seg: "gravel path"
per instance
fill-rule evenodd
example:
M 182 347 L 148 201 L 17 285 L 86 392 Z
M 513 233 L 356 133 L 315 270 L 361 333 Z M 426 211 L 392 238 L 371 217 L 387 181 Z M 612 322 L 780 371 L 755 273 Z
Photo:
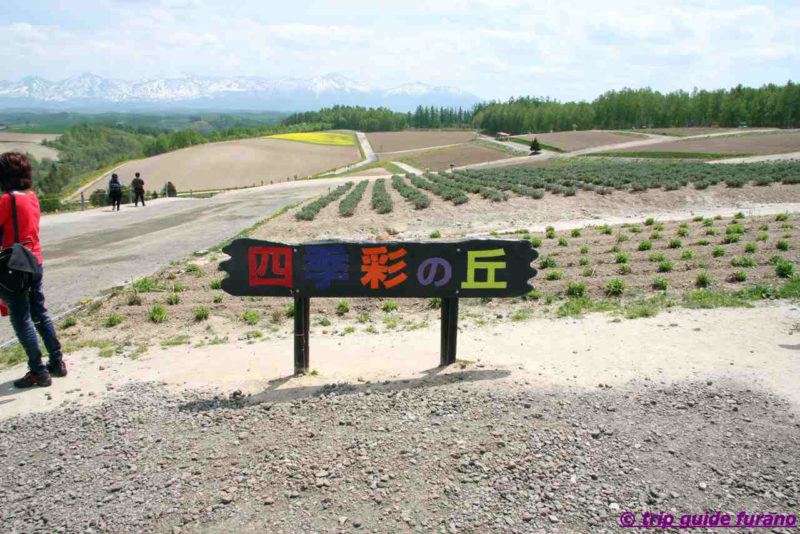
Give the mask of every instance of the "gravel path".
M 392 161 L 391 163 L 397 166 L 405 171 L 410 174 L 417 175 L 422 175 L 423 171 L 412 166 L 406 163 L 398 161 Z
M 800 498 L 800 473 L 796 455 L 800 437 L 797 419 L 782 400 L 748 390 L 746 385 L 703 382 L 666 387 L 645 380 L 622 390 L 598 384 L 595 389 L 576 394 L 556 390 L 540 393 L 527 391 L 522 383 L 503 390 L 488 390 L 480 384 L 502 373 L 480 368 L 422 380 L 370 385 L 333 385 L 289 403 L 231 393 L 189 392 L 174 397 L 154 383 L 127 386 L 102 405 L 88 409 L 74 408 L 0 421 L 0 519 L 8 532 L 430 532 L 453 533 L 518 532 L 619 532 L 619 513 L 668 510 L 677 514 L 709 511 L 792 512 Z
M 800 160 L 800 152 L 792 152 L 790 153 L 777 154 L 737 158 L 732 158 L 710 161 L 707 163 L 720 164 L 749 163 L 789 160 Z
M 335 170 L 325 174 L 325 176 L 333 176 L 351 172 L 365 166 L 378 161 L 378 157 L 373 150 L 365 133 L 361 132 L 353 132 L 356 136 L 364 153 L 365 159 L 361 161 Z

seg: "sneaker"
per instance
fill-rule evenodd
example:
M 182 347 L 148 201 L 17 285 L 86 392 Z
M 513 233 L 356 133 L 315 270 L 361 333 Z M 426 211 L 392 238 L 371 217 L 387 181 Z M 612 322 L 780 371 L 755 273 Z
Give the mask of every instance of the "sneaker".
M 47 369 L 52 377 L 63 377 L 67 376 L 67 368 L 65 363 L 63 359 L 55 360 L 50 359 L 47 364 Z
M 52 383 L 51 377 L 48 371 L 43 371 L 39 373 L 28 372 L 23 378 L 14 381 L 14 386 L 18 388 L 28 388 L 36 386 L 43 387 L 49 387 Z

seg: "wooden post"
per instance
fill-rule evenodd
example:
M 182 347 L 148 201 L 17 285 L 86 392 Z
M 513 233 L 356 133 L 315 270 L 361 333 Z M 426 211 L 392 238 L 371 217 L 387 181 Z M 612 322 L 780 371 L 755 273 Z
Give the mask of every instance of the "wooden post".
M 308 372 L 310 367 L 309 358 L 309 329 L 310 307 L 310 299 L 307 297 L 295 296 L 294 303 L 294 374 L 304 374 Z
M 458 308 L 459 302 L 458 298 L 441 298 L 441 343 L 440 366 L 446 366 L 456 363 L 457 330 L 458 320 Z

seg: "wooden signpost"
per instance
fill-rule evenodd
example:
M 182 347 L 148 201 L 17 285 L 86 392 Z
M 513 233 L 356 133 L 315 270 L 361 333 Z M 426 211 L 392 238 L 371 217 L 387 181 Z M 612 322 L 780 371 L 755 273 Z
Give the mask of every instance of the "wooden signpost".
M 311 297 L 379 297 L 402 298 L 441 297 L 441 366 L 452 364 L 456 359 L 458 308 L 459 298 L 498 297 L 513 297 L 528 293 L 532 288 L 528 281 L 537 274 L 531 265 L 538 255 L 528 240 L 471 239 L 456 241 L 412 242 L 376 242 L 326 241 L 289 244 L 238 238 L 222 250 L 231 257 L 219 267 L 229 275 L 222 282 L 223 290 L 235 296 L 294 296 L 295 374 L 309 371 L 309 305 Z

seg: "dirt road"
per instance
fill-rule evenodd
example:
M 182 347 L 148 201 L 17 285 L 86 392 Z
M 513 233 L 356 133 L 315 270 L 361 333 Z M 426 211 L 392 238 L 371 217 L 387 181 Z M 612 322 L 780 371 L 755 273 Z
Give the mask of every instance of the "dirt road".
M 82 299 L 93 296 L 102 290 L 148 274 L 172 260 L 178 259 L 194 252 L 217 244 L 285 206 L 323 192 L 347 180 L 342 178 L 320 181 L 303 181 L 229 192 L 207 199 L 172 198 L 152 201 L 144 208 L 125 205 L 119 213 L 106 208 L 43 217 L 40 230 L 45 262 L 44 285 L 50 311 L 56 314 L 63 312 Z M 13 337 L 8 321 L 0 321 L 0 341 Z

